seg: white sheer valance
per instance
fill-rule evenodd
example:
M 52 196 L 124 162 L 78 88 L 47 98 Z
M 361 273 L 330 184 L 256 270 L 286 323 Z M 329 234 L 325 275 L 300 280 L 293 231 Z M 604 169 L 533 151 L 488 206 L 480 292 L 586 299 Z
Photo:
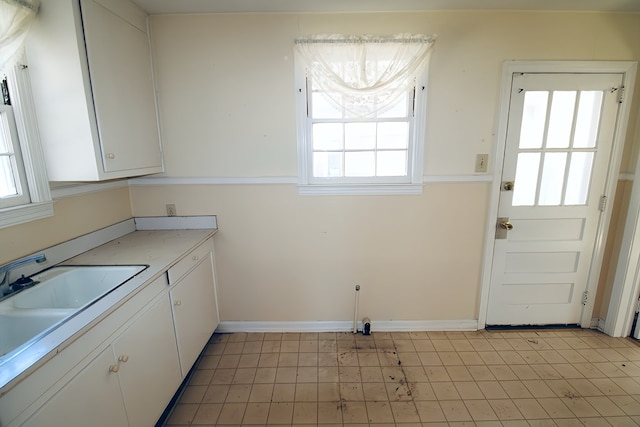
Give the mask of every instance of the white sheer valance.
M 0 0 L 0 75 L 16 62 L 28 30 L 39 8 L 39 0 Z
M 295 40 L 295 52 L 304 63 L 312 83 L 312 90 L 321 92 L 331 104 L 340 109 L 344 108 L 349 116 L 360 117 L 370 117 L 378 115 L 388 110 L 415 85 L 415 79 L 428 65 L 430 54 L 437 37 L 412 34 L 400 34 L 388 37 L 368 36 L 320 35 Z

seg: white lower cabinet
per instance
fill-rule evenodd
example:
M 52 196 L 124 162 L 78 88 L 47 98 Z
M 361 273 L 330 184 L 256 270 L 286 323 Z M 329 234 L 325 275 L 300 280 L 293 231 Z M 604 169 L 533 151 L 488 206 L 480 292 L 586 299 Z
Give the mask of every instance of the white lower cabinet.
M 126 331 L 113 342 L 112 346 L 119 368 L 119 377 L 129 425 L 142 427 L 154 425 L 161 415 L 182 381 L 170 307 L 167 295 L 165 294 Z
M 170 291 L 170 296 L 172 303 L 175 332 L 178 345 L 182 375 L 186 376 L 214 331 L 218 324 L 218 315 L 213 270 L 213 256 L 212 251 L 203 256 L 199 255 L 191 255 L 191 261 L 197 261 L 196 266 L 178 282 Z
M 122 426 L 149 427 L 157 422 L 219 323 L 217 304 L 213 255 L 213 241 L 209 239 L 171 267 L 166 274 L 156 279 L 55 357 L 69 357 L 76 361 L 72 370 L 60 371 L 55 366 L 60 363 L 53 360 L 39 368 L 34 374 L 48 383 L 46 387 L 40 384 L 39 389 L 49 389 L 39 398 L 35 395 L 29 408 L 7 425 L 38 427 L 62 426 L 69 427 L 118 427 Z M 15 394 L 27 396 L 30 388 L 26 386 Z
M 114 365 L 114 358 L 111 346 L 104 350 L 69 382 L 66 386 L 53 396 L 45 405 L 22 425 L 27 426 L 81 426 L 106 427 L 127 426 L 127 417 L 121 394 L 118 376 L 108 369 Z
M 142 427 L 154 425 L 177 389 L 182 379 L 180 372 L 171 312 L 168 298 L 165 293 L 160 300 L 156 302 L 138 318 L 84 369 L 59 391 L 31 418 L 27 421 L 26 426 L 138 426 Z

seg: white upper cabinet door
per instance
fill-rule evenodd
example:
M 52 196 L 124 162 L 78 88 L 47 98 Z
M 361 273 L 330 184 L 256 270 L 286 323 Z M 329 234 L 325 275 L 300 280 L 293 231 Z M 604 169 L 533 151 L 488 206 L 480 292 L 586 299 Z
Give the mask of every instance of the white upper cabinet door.
M 127 0 L 48 0 L 42 4 L 37 18 L 28 36 L 26 46 L 30 77 L 49 178 L 52 181 L 96 181 L 157 173 L 163 170 L 149 42 L 145 12 Z

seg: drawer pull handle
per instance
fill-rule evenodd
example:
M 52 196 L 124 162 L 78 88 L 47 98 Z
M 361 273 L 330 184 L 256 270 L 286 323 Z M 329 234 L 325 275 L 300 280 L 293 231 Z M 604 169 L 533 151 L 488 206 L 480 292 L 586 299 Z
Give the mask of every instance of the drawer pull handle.
M 116 373 L 120 370 L 120 368 L 119 364 L 114 364 L 109 367 L 109 372 Z
M 192 257 L 193 261 L 197 261 L 201 258 L 197 255 L 195 255 Z
M 111 160 L 116 158 L 114 157 L 116 157 L 114 153 L 107 153 L 105 156 L 106 158 Z
M 182 301 L 180 300 L 176 300 L 174 303 L 175 306 L 180 306 L 182 303 Z
M 129 358 L 128 355 L 121 355 L 120 357 L 119 355 L 118 361 L 121 362 L 125 363 L 128 362 Z

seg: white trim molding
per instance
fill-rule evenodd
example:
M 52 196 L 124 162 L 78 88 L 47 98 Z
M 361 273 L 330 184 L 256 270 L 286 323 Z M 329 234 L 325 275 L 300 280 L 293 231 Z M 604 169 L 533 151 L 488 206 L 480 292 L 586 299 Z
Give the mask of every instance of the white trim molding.
M 222 321 L 216 331 L 220 333 L 249 332 L 256 333 L 265 332 L 351 332 L 353 328 L 353 321 L 244 321 Z M 381 332 L 439 331 L 478 331 L 478 322 L 474 320 L 450 320 L 392 321 L 371 321 L 371 333 Z M 358 330 L 362 330 L 362 324 L 358 321 Z
M 298 185 L 298 181 L 297 177 L 288 176 L 272 177 L 168 177 L 160 176 L 156 177 L 150 176 L 149 177 L 133 178 L 128 180 L 128 184 L 133 186 L 174 185 Z M 439 183 L 472 182 L 492 182 L 494 177 L 490 174 L 453 174 L 451 175 L 425 175 L 422 180 L 422 184 Z M 415 186 L 420 188 L 421 184 L 397 184 L 400 186 L 411 187 Z

